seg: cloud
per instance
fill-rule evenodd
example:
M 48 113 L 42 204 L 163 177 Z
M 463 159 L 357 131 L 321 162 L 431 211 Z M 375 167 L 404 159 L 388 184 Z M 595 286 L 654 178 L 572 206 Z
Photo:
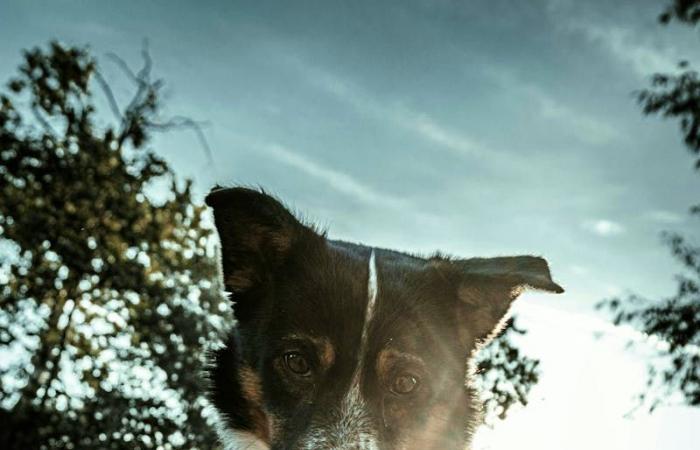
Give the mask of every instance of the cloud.
M 322 164 L 302 154 L 277 143 L 256 143 L 251 140 L 246 140 L 249 145 L 266 154 L 279 163 L 286 165 L 320 181 L 328 188 L 364 204 L 385 211 L 389 210 L 398 213 L 423 226 L 430 228 L 435 228 L 443 225 L 444 219 L 429 212 L 424 208 L 418 208 L 408 199 L 378 190 L 368 185 L 365 181 L 358 179 L 343 172 Z
M 668 51 L 663 53 L 643 43 L 639 36 L 630 29 L 626 29 L 618 26 L 606 26 L 583 22 L 572 22 L 572 29 L 583 33 L 591 42 L 600 44 L 602 46 L 619 60 L 630 65 L 639 76 L 647 78 L 651 73 L 672 71 L 676 68 L 679 58 L 670 57 Z
M 653 210 L 645 213 L 644 217 L 649 220 L 655 222 L 668 225 L 681 223 L 685 220 L 684 216 L 670 211 L 664 210 Z
M 644 28 L 642 33 L 634 28 L 629 21 L 629 17 L 624 8 L 616 10 L 617 19 L 614 24 L 606 23 L 611 17 L 593 17 L 601 14 L 597 10 L 593 16 L 584 3 L 574 2 L 567 0 L 549 0 L 547 9 L 553 20 L 564 33 L 574 33 L 583 35 L 586 40 L 601 47 L 619 61 L 630 66 L 639 77 L 646 78 L 652 73 L 674 71 L 677 67 L 677 62 L 682 59 L 675 50 L 668 45 L 661 48 L 659 44 L 654 44 L 650 41 L 653 37 L 648 27 Z
M 498 81 L 502 89 L 510 91 L 528 98 L 529 104 L 534 105 L 542 118 L 560 123 L 565 131 L 569 132 L 583 142 L 596 145 L 606 143 L 619 137 L 619 132 L 611 125 L 590 115 L 575 110 L 565 105 L 547 93 L 540 87 L 517 78 L 504 67 L 489 67 L 485 69 L 485 73 L 490 79 Z
M 286 55 L 286 61 L 303 75 L 308 82 L 333 96 L 338 100 L 351 106 L 359 113 L 380 120 L 387 121 L 436 145 L 436 147 L 462 157 L 489 158 L 496 156 L 506 156 L 492 148 L 488 148 L 469 135 L 446 126 L 437 121 L 427 113 L 392 104 L 388 105 L 377 100 L 360 88 L 349 81 L 327 70 L 306 63 L 299 59 Z
M 398 110 L 393 112 L 392 118 L 395 123 L 403 128 L 418 134 L 427 140 L 443 147 L 458 155 L 465 156 L 473 156 L 480 157 L 486 154 L 492 155 L 497 152 L 492 149 L 487 149 L 472 138 L 468 136 L 450 129 L 438 123 L 428 115 L 424 113 L 419 113 L 407 110 Z
M 569 268 L 572 273 L 578 276 L 586 276 L 590 274 L 591 272 L 589 268 L 585 266 L 574 264 Z
M 277 54 L 278 59 L 301 74 L 307 82 L 345 104 L 350 106 L 358 113 L 392 125 L 416 136 L 432 144 L 431 149 L 450 153 L 459 158 L 481 161 L 500 170 L 517 173 L 532 165 L 532 158 L 516 152 L 508 152 L 493 148 L 471 135 L 441 123 L 425 111 L 415 110 L 397 102 L 380 101 L 365 90 L 348 79 L 317 65 L 311 64 L 291 53 L 286 53 L 282 56 Z M 504 70 L 493 69 L 486 69 L 486 75 L 491 79 L 500 80 L 504 88 L 526 96 L 529 104 L 536 105 L 540 115 L 547 121 L 555 121 L 581 141 L 595 145 L 606 143 L 619 137 L 617 130 L 609 124 L 594 117 L 574 110 L 558 101 L 538 87 L 515 79 Z
M 375 190 L 362 181 L 358 180 L 347 174 L 321 164 L 299 153 L 277 144 L 263 144 L 259 147 L 277 161 L 294 168 L 309 176 L 324 182 L 329 188 L 373 206 L 384 207 L 395 209 L 409 208 L 408 202 L 404 199 Z
M 610 220 L 604 219 L 598 219 L 596 220 L 591 220 L 587 221 L 582 224 L 583 228 L 593 233 L 604 237 L 608 237 L 621 234 L 625 232 L 625 228 L 620 224 L 616 222 Z
M 576 111 L 564 105 L 537 89 L 533 89 L 529 92 L 536 100 L 536 102 L 539 106 L 540 114 L 546 119 L 551 119 L 565 124 L 570 131 L 578 138 L 582 141 L 594 144 L 600 144 L 608 142 L 612 140 L 618 136 L 618 132 L 612 126 L 607 123 Z

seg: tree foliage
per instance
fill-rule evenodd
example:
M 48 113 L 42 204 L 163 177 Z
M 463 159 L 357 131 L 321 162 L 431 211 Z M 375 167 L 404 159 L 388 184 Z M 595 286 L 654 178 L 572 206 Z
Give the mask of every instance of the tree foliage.
M 480 353 L 478 360 L 477 371 L 480 389 L 483 393 L 484 405 L 487 420 L 490 421 L 494 418 L 504 419 L 512 406 L 517 405 L 527 406 L 529 393 L 539 380 L 539 360 L 522 353 L 513 340 L 513 336 L 526 334 L 526 330 L 517 326 L 515 319 L 510 319 L 503 333 L 484 349 Z
M 700 20 L 700 3 L 696 0 L 673 0 L 673 2 L 663 11 L 659 17 L 659 21 L 663 24 L 667 24 L 674 20 L 685 24 L 694 25 Z
M 613 322 L 617 325 L 631 325 L 658 344 L 660 358 L 648 367 L 647 391 L 640 394 L 641 403 L 648 402 L 651 410 L 673 398 L 679 398 L 689 406 L 700 407 L 700 247 L 695 246 L 686 238 L 676 233 L 664 233 L 664 239 L 673 255 L 684 269 L 677 277 L 678 286 L 675 293 L 667 298 L 652 300 L 637 295 L 603 301 L 599 306 L 608 310 L 613 314 Z M 696 157 L 695 168 L 700 171 L 700 80 L 696 71 L 686 62 L 680 62 L 678 74 L 656 74 L 652 76 L 651 87 L 638 93 L 638 99 L 645 114 L 678 120 L 686 147 Z M 659 17 L 660 23 L 667 24 L 675 21 L 695 27 L 700 19 L 700 0 L 676 0 Z M 691 215 L 700 216 L 700 205 L 690 208 Z
M 225 324 L 225 301 L 220 294 L 216 267 L 208 247 L 211 232 L 202 226 L 203 206 L 193 204 L 191 181 L 179 181 L 166 162 L 147 147 L 152 129 L 161 127 L 159 94 L 163 82 L 151 79 L 151 64 L 146 52 L 144 68 L 136 74 L 124 66 L 136 93 L 122 110 L 86 50 L 53 43 L 48 48 L 26 51 L 17 77 L 8 83 L 8 93 L 0 96 L 0 236 L 4 248 L 0 292 L 1 412 L 0 448 L 212 448 L 215 441 L 205 413 L 200 381 L 204 343 L 216 340 Z M 118 120 L 115 124 L 100 126 L 91 87 L 98 78 Z

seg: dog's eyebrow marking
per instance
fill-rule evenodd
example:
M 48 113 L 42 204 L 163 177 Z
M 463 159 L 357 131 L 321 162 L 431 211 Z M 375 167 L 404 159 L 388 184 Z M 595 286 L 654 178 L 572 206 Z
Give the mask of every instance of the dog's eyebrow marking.
M 316 336 L 299 333 L 293 333 L 281 338 L 285 341 L 291 341 L 302 340 L 311 342 L 315 346 L 318 356 L 323 367 L 325 369 L 329 368 L 335 360 L 335 349 L 329 338 L 322 336 Z

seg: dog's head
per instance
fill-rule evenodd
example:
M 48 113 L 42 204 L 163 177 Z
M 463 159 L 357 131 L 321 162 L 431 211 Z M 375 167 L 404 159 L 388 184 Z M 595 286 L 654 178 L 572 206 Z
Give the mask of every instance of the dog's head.
M 263 448 L 292 450 L 301 449 L 462 449 L 467 444 L 480 407 L 467 380 L 468 360 L 479 346 L 488 341 L 497 330 L 512 301 L 526 287 L 561 293 L 563 289 L 552 281 L 545 259 L 527 256 L 459 260 L 437 257 L 425 259 L 392 251 L 333 241 L 300 222 L 274 198 L 248 188 L 216 189 L 206 199 L 213 209 L 220 242 L 224 285 L 232 295 L 237 324 L 227 346 L 217 353 L 212 372 L 212 400 L 224 419 L 225 434 L 238 436 L 241 449 L 254 442 Z

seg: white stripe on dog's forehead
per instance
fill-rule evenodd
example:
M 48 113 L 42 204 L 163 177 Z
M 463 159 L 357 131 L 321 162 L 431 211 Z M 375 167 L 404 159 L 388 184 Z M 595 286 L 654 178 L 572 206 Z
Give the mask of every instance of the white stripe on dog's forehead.
M 363 326 L 361 347 L 360 352 L 360 356 L 363 357 L 366 350 L 367 336 L 371 320 L 373 319 L 378 292 L 378 283 L 375 252 L 372 250 L 369 261 L 368 274 L 368 301 L 365 316 L 365 321 Z
M 368 336 L 371 323 L 374 316 L 379 287 L 377 273 L 375 252 L 372 249 L 368 264 L 368 281 L 367 286 L 368 294 L 368 298 L 361 335 L 360 347 L 358 353 L 358 361 L 353 378 L 352 388 L 359 383 L 360 374 L 362 370 L 367 349 Z
M 368 264 L 368 298 L 361 335 L 360 346 L 358 353 L 357 362 L 353 375 L 350 387 L 345 397 L 341 406 L 341 414 L 347 418 L 356 417 L 362 417 L 366 411 L 366 404 L 360 393 L 360 381 L 366 357 L 369 331 L 374 314 L 379 290 L 377 273 L 375 252 L 372 249 Z

